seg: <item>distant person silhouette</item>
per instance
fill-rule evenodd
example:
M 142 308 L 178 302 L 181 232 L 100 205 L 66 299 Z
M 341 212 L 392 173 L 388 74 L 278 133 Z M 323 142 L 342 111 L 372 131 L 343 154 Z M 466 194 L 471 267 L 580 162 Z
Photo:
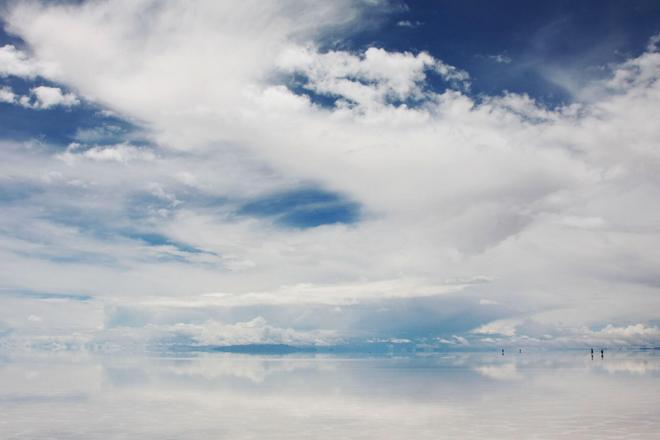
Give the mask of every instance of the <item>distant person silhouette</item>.
M 591 349 L 591 357 L 592 361 L 594 357 L 594 351 L 592 347 Z
M 601 359 L 605 358 L 604 357 L 604 351 L 605 350 L 601 349 Z
M 502 347 L 502 356 L 504 356 L 504 350 Z

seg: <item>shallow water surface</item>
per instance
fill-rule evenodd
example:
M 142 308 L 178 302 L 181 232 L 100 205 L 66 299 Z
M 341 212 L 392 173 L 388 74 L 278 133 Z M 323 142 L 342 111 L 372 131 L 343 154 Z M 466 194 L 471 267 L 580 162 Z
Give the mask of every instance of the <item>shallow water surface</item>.
M 461 353 L 390 357 L 357 357 L 314 355 L 260 356 L 220 354 L 155 357 L 74 353 L 0 355 L 0 438 L 7 439 L 349 439 L 526 438 L 639 438 L 660 438 L 660 356 L 654 352 L 607 352 L 604 360 L 581 352 L 500 353 Z

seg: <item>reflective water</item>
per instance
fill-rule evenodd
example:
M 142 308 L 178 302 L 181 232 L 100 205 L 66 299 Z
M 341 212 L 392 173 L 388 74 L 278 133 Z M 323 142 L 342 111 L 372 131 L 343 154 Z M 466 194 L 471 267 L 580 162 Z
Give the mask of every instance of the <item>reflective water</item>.
M 25 354 L 0 356 L 0 439 L 343 439 L 536 438 L 660 438 L 660 357 L 654 352 L 606 353 L 605 359 L 590 359 L 589 354 L 573 353 L 458 354 L 400 357 L 262 356 L 214 354 L 186 357 L 142 357 L 77 354 Z

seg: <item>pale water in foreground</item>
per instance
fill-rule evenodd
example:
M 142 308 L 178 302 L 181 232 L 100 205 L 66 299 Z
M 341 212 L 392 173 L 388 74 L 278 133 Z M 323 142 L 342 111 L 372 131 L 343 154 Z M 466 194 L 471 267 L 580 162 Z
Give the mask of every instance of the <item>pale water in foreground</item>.
M 5 439 L 329 439 L 548 438 L 630 438 L 643 439 L 660 438 L 660 355 L 656 352 L 606 352 L 604 360 L 582 352 L 494 353 L 446 354 L 400 357 L 339 357 L 312 355 L 262 356 L 222 354 L 176 357 L 107 356 L 76 353 L 44 354 L 5 354 L 0 356 L 0 438 Z

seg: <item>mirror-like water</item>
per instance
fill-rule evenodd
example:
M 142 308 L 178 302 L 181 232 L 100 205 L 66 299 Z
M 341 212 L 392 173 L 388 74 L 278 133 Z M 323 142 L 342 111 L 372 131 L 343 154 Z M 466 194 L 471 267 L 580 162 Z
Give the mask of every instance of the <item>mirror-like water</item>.
M 495 353 L 430 355 L 394 358 L 342 357 L 311 355 L 265 356 L 213 354 L 185 357 L 154 357 L 93 355 L 77 353 L 43 354 L 6 354 L 0 358 L 0 439 L 295 439 L 336 438 L 395 439 L 481 438 L 660 438 L 660 356 L 653 352 L 617 352 L 591 360 L 588 354 L 544 352 L 500 355 Z

